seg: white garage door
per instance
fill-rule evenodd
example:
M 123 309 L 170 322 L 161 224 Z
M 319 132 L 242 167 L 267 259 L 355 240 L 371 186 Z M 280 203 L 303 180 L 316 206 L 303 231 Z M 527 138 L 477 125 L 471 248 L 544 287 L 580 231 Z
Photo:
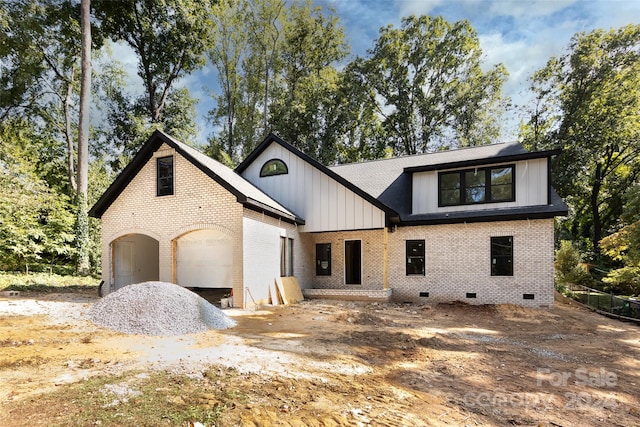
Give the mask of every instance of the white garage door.
M 232 288 L 233 246 L 231 237 L 221 231 L 213 230 L 200 230 L 186 234 L 178 239 L 176 245 L 176 276 L 178 284 L 185 287 L 210 288 Z

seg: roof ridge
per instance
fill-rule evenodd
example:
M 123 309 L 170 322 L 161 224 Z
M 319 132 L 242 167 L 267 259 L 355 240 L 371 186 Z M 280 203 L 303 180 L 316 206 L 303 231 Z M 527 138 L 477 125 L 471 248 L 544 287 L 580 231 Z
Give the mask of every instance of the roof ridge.
M 473 149 L 477 149 L 487 147 L 494 147 L 498 145 L 510 145 L 521 144 L 517 141 L 513 141 L 509 142 L 503 142 L 481 145 L 475 146 L 461 147 L 450 149 L 426 153 L 408 154 L 386 158 L 372 159 L 357 162 L 353 162 L 326 166 L 331 169 L 338 168 L 342 166 L 350 166 L 368 164 L 376 162 L 380 162 L 412 158 L 425 157 L 435 155 L 442 153 L 448 153 Z

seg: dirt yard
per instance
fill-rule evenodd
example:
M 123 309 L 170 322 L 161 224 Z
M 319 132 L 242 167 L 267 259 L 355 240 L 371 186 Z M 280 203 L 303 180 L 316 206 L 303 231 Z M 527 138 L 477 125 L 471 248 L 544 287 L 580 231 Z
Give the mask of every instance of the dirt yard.
M 560 298 L 550 310 L 535 310 L 512 306 L 470 306 L 462 304 L 410 305 L 317 300 L 286 307 L 273 307 L 255 312 L 225 311 L 239 322 L 234 329 L 176 337 L 130 336 L 99 328 L 82 317 L 95 299 L 94 295 L 73 293 L 0 298 L 0 426 L 52 424 L 46 414 L 28 414 L 27 403 L 66 384 L 80 382 L 89 377 L 114 375 L 131 370 L 152 371 L 162 369 L 194 376 L 213 365 L 238 372 L 234 385 L 241 388 L 249 400 L 225 410 L 219 425 L 292 426 L 313 425 L 456 426 L 503 425 L 566 426 L 640 426 L 640 327 L 598 315 Z M 57 413 L 57 423 L 64 424 L 64 413 Z

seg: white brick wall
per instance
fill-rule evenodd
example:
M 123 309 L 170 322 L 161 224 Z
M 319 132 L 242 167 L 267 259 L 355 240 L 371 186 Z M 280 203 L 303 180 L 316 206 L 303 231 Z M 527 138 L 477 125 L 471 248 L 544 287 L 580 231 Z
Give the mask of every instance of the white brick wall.
M 382 260 L 384 251 L 383 247 L 384 229 L 373 230 L 349 231 L 322 233 L 313 233 L 309 235 L 309 247 L 308 252 L 311 256 L 309 263 L 312 287 L 323 289 L 383 289 L 383 274 L 384 268 Z M 361 240 L 362 264 L 362 285 L 345 284 L 345 240 Z M 331 276 L 315 276 L 315 246 L 319 243 L 331 243 Z
M 238 298 L 234 298 L 234 304 L 242 307 L 242 272 L 242 215 L 243 209 L 234 196 L 169 147 L 164 144 L 131 181 L 120 195 L 102 216 L 102 269 L 103 280 L 107 283 L 111 283 L 111 244 L 117 239 L 128 234 L 144 234 L 159 241 L 159 281 L 175 282 L 173 241 L 189 231 L 209 228 L 223 231 L 233 237 L 233 283 L 234 295 L 238 294 Z M 156 157 L 161 157 L 174 154 L 174 195 L 156 197 Z
M 482 223 L 403 227 L 396 228 L 388 234 L 388 283 L 394 301 L 415 303 L 461 301 L 473 304 L 511 303 L 535 307 L 553 305 L 554 219 L 542 220 L 490 222 Z M 311 287 L 321 289 L 353 290 L 354 295 L 364 289 L 383 289 L 383 270 L 384 234 L 383 230 L 327 233 L 314 233 L 309 236 L 307 253 L 311 255 L 309 265 L 311 269 Z M 507 277 L 491 276 L 490 237 L 513 236 L 514 248 L 514 275 Z M 344 280 L 344 239 L 362 239 L 363 275 L 363 285 L 345 285 Z M 425 239 L 425 276 L 406 276 L 406 240 Z M 332 255 L 332 276 L 315 276 L 315 243 L 331 243 Z M 534 300 L 523 300 L 523 294 L 534 294 Z M 475 293 L 477 298 L 467 298 L 467 293 Z M 421 297 L 420 292 L 428 292 L 429 297 Z
M 408 227 L 400 227 L 389 235 L 389 281 L 394 300 L 419 302 L 463 301 L 474 304 L 510 303 L 529 306 L 551 306 L 553 302 L 554 220 L 549 219 L 514 221 Z M 506 277 L 491 276 L 490 249 L 490 237 L 513 236 L 513 249 L 514 275 Z M 405 261 L 405 241 L 414 239 L 425 239 L 425 276 L 406 276 Z M 523 300 L 524 293 L 535 295 L 533 300 Z M 466 293 L 476 293 L 476 299 L 467 298 Z M 420 297 L 419 292 L 428 292 L 430 297 Z

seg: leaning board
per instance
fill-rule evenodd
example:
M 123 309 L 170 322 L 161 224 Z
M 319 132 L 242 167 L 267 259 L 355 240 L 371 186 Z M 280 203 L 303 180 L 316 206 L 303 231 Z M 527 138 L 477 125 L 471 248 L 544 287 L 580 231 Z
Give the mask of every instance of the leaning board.
M 304 300 L 299 283 L 296 277 L 276 277 L 275 281 L 279 292 L 282 298 L 282 301 L 284 305 L 296 303 Z

